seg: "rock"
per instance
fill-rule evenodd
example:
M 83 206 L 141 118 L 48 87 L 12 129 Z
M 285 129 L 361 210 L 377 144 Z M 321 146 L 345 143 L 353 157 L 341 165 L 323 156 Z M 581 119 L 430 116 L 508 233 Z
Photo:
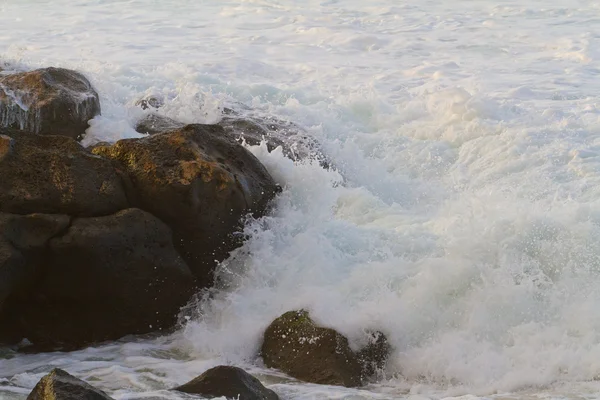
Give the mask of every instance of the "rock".
M 41 213 L 56 214 L 67 214 L 73 216 L 94 216 L 107 215 L 128 207 L 123 179 L 110 161 L 94 155 L 84 149 L 74 140 L 66 137 L 29 134 L 0 129 L 0 205 L 0 212 L 19 214 Z
M 50 215 L 36 214 L 24 216 L 0 213 L 0 343 L 17 343 L 21 338 L 15 324 L 3 323 L 2 318 L 5 302 L 10 296 L 17 296 L 30 290 L 40 271 L 38 266 L 45 262 L 44 251 L 51 238 L 62 233 L 69 223 L 69 217 L 62 215 Z
M 140 139 L 130 139 L 122 140 L 109 147 L 96 147 L 93 153 L 117 161 L 130 177 L 132 184 L 128 197 L 135 206 L 154 214 L 173 229 L 175 245 L 198 279 L 201 287 L 212 285 L 215 260 L 224 260 L 231 250 L 239 246 L 241 238 L 234 235 L 242 226 L 242 220 L 248 213 L 259 217 L 265 214 L 270 201 L 279 189 L 263 165 L 248 151 L 225 133 L 221 127 L 214 125 L 189 125 L 181 129 Z
M 370 344 L 356 354 L 349 346 L 348 339 L 333 329 L 317 326 L 305 310 L 287 312 L 278 318 L 266 329 L 261 350 L 261 354 L 267 367 L 279 369 L 293 377 L 307 382 L 352 387 L 360 386 L 379 369 L 383 368 L 389 351 L 389 346 L 384 335 L 379 332 L 371 334 Z
M 34 214 L 24 216 L 4 213 L 0 213 L 0 309 L 2 304 L 10 295 L 19 291 L 32 282 L 36 275 L 36 264 L 43 261 L 42 255 L 51 238 L 63 233 L 70 223 L 70 218 L 65 215 L 56 215 Z
M 155 110 L 163 106 L 164 104 L 164 99 L 163 99 L 158 96 L 153 95 L 149 95 L 139 100 L 134 105 L 139 106 L 144 110 L 151 108 L 155 109 Z
M 263 120 L 255 117 L 242 116 L 227 108 L 228 111 L 217 125 L 221 126 L 227 134 L 240 143 L 244 141 L 251 145 L 259 145 L 264 139 L 269 153 L 280 146 L 285 156 L 293 160 L 317 159 L 324 168 L 329 168 L 329 163 L 316 140 L 307 134 L 299 127 L 289 122 L 270 117 Z M 136 132 L 152 135 L 163 133 L 182 128 L 185 124 L 164 116 L 153 114 L 149 114 L 136 124 Z
M 389 355 L 391 351 L 391 347 L 386 336 L 382 332 L 376 331 L 378 332 L 369 332 L 368 337 L 368 344 L 357 353 L 358 359 L 363 368 L 363 377 L 367 378 L 375 375 L 384 369 Z
M 362 367 L 357 356 L 349 346 L 347 338 L 332 329 L 317 326 L 311 319 L 307 311 L 302 310 L 287 312 L 273 322 L 265 331 L 261 352 L 264 362 L 267 367 L 279 369 L 293 377 L 311 383 L 354 387 L 359 386 L 363 383 L 362 374 Z
M 6 300 L 3 314 L 0 318 L 0 336 L 16 336 L 27 339 L 40 349 L 72 349 L 91 343 L 117 339 L 128 334 L 141 334 L 172 327 L 177 321 L 177 315 L 181 307 L 187 303 L 194 291 L 193 277 L 187 266 L 174 249 L 169 228 L 155 217 L 139 209 L 127 209 L 110 216 L 75 219 L 66 231 L 50 240 L 42 263 L 36 266 L 40 271 L 34 285 L 30 289 L 11 296 Z M 10 335 L 5 332 L 13 330 Z
M 79 140 L 88 127 L 88 121 L 101 113 L 98 94 L 83 75 L 75 71 L 59 68 L 46 68 L 32 71 L 0 76 L 0 127 L 10 127 L 24 131 L 47 135 L 57 135 L 66 136 Z
M 135 127 L 136 131 L 140 133 L 152 135 L 166 132 L 182 128 L 186 125 L 174 120 L 167 117 L 161 116 L 154 114 L 150 114 L 140 121 Z
M 271 390 L 264 387 L 260 381 L 240 368 L 228 366 L 217 366 L 207 371 L 193 380 L 174 389 L 181 392 L 200 395 L 207 398 L 224 397 L 228 399 L 247 400 L 278 400 L 279 398 L 276 393 Z
M 27 400 L 113 400 L 107 394 L 100 390 L 79 379 L 74 377 L 61 369 L 54 369 L 41 379 L 27 398 Z

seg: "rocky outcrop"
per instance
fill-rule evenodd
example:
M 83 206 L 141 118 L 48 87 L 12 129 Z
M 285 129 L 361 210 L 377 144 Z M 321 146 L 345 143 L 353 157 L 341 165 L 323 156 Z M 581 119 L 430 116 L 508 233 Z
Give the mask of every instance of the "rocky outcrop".
M 310 383 L 324 384 L 354 387 L 362 385 L 368 377 L 367 373 L 374 373 L 374 366 L 383 366 L 389 350 L 386 339 L 377 339 L 364 351 L 356 353 L 350 348 L 347 338 L 332 329 L 318 326 L 310 317 L 307 311 L 302 310 L 287 312 L 277 319 L 265 330 L 261 353 L 266 366 L 279 369 L 293 377 Z
M 86 77 L 75 71 L 59 68 L 45 68 L 32 71 L 5 75 L 0 75 L 0 127 L 9 127 L 32 133 L 68 136 L 74 139 L 80 139 L 88 127 L 88 121 L 101 113 L 98 95 Z
M 24 258 L 32 264 L 34 280 L 28 282 L 27 288 L 12 290 L 5 302 L 5 311 L 0 323 L 6 336 L 25 337 L 39 348 L 75 348 L 89 343 L 119 338 L 129 334 L 141 334 L 174 326 L 180 308 L 185 305 L 193 293 L 194 283 L 192 274 L 173 247 L 170 229 L 153 215 L 137 209 L 127 209 L 110 216 L 74 219 L 64 232 L 48 240 L 49 234 L 58 231 L 59 226 L 47 226 L 46 235 L 40 234 L 36 244 L 44 249 L 40 258 L 29 257 L 31 253 L 23 250 Z M 23 286 L 23 277 L 18 283 Z
M 27 400 L 112 400 L 112 398 L 102 391 L 97 389 L 85 382 L 79 379 L 74 377 L 61 369 L 55 369 L 41 379 L 27 398 Z
M 122 178 L 109 160 L 103 159 L 88 152 L 72 139 L 65 137 L 35 135 L 0 129 L 0 196 L 0 211 L 17 214 L 41 213 L 64 214 L 75 216 L 90 216 L 107 215 L 128 207 Z
M 279 398 L 276 393 L 262 385 L 260 381 L 240 368 L 229 366 L 217 366 L 205 372 L 201 375 L 193 380 L 181 386 L 173 389 L 182 392 L 192 394 L 200 395 L 205 398 L 226 397 L 227 399 L 244 400 L 278 400 Z
M 212 285 L 212 273 L 216 260 L 223 260 L 229 252 L 240 244 L 240 238 L 232 235 L 241 228 L 242 219 L 248 214 L 259 216 L 264 215 L 271 200 L 279 189 L 267 171 L 253 155 L 226 134 L 221 127 L 213 125 L 189 125 L 181 129 L 140 139 L 121 140 L 112 146 L 101 146 L 93 149 L 93 153 L 115 161 L 130 178 L 133 185 L 127 196 L 135 206 L 151 213 L 169 225 L 173 231 L 175 245 L 197 277 L 201 286 Z

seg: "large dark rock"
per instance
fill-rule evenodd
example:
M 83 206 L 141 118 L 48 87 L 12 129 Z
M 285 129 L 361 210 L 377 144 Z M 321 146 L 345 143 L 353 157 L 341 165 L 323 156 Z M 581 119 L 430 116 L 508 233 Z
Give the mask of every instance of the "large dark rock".
M 63 215 L 32 214 L 25 216 L 4 213 L 0 213 L 0 310 L 5 299 L 15 292 L 21 290 L 34 279 L 36 272 L 36 264 L 43 261 L 43 254 L 50 239 L 64 232 L 70 224 L 70 217 Z
M 4 309 L 0 316 L 0 336 L 28 338 L 37 348 L 75 348 L 90 343 L 114 339 L 130 334 L 141 334 L 171 327 L 177 322 L 177 314 L 193 294 L 194 285 L 192 273 L 174 249 L 169 228 L 154 216 L 138 209 L 127 209 L 111 216 L 75 219 L 64 233 L 51 239 L 40 263 L 36 265 L 36 282 L 26 290 L 13 293 L 6 299 Z
M 0 76 L 0 127 L 10 127 L 28 132 L 66 136 L 76 139 L 81 138 L 88 126 L 88 121 L 101 113 L 98 94 L 83 75 L 75 71 L 59 68 L 45 68 L 32 71 Z
M 309 159 L 317 159 L 324 167 L 328 167 L 328 163 L 317 141 L 305 132 L 298 126 L 290 122 L 273 117 L 260 118 L 233 114 L 225 115 L 219 123 L 224 129 L 229 134 L 239 141 L 243 140 L 250 145 L 258 145 L 264 140 L 270 153 L 277 147 L 281 147 L 284 154 L 289 158 L 295 161 Z
M 47 213 L 66 214 L 74 216 L 91 216 L 106 215 L 128 207 L 128 204 L 121 176 L 110 161 L 92 154 L 83 148 L 71 138 L 20 133 L 10 130 L 0 130 L 0 211 L 14 214 Z
M 332 329 L 318 326 L 312 320 L 306 310 L 287 312 L 278 318 L 265 330 L 261 353 L 266 366 L 279 369 L 293 377 L 311 383 L 335 385 L 354 387 L 362 385 L 368 377 L 368 373 L 373 373 L 375 367 L 383 366 L 388 351 L 386 339 L 374 340 L 371 345 L 365 351 L 357 353 L 353 352 L 349 345 L 347 338 Z
M 112 146 L 101 146 L 93 149 L 93 153 L 115 160 L 130 177 L 132 184 L 128 197 L 132 203 L 158 217 L 172 228 L 175 246 L 198 278 L 201 286 L 212 285 L 215 260 L 224 260 L 230 251 L 239 245 L 241 239 L 233 234 L 241 228 L 243 219 L 248 213 L 258 217 L 264 215 L 270 201 L 279 189 L 263 165 L 248 151 L 225 133 L 221 127 L 214 125 L 189 125 L 181 129 L 140 139 L 121 140 Z
M 225 397 L 228 399 L 243 400 L 278 400 L 279 398 L 276 393 L 262 385 L 260 381 L 240 368 L 229 366 L 217 366 L 207 371 L 193 380 L 181 386 L 174 389 L 175 390 L 191 394 L 196 394 L 206 398 Z
M 112 400 L 112 398 L 102 391 L 75 377 L 60 369 L 55 369 L 41 379 L 27 398 L 27 400 Z

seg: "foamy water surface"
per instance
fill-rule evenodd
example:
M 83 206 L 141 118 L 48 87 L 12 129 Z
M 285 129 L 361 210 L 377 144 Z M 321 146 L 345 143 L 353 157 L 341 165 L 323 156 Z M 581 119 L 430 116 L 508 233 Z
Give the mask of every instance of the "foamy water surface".
M 277 151 L 269 154 L 263 145 L 250 148 L 284 188 L 273 214 L 246 227 L 252 238 L 220 267 L 220 289 L 191 309 L 187 326 L 169 337 L 117 342 L 72 353 L 22 355 L 0 350 L 0 398 L 22 399 L 48 370 L 57 365 L 121 399 L 184 399 L 167 389 L 193 378 L 214 365 L 229 363 L 245 367 L 285 399 L 480 399 L 599 398 L 600 365 L 600 3 L 587 0 L 360 1 L 356 0 L 131 1 L 0 0 L 0 59 L 16 70 L 52 65 L 78 69 L 88 76 L 101 95 L 103 114 L 92 121 L 85 143 L 139 136 L 132 127 L 143 114 L 134 104 L 140 97 L 154 93 L 168 99 L 162 113 L 185 122 L 218 122 L 222 107 L 243 103 L 259 115 L 274 115 L 300 125 L 320 142 L 336 169 L 324 170 L 315 162 L 293 163 Z M 386 334 L 395 349 L 379 382 L 357 390 L 301 383 L 263 367 L 256 355 L 264 328 L 282 312 L 302 307 L 309 309 L 316 320 L 347 335 L 356 348 L 364 342 L 364 331 L 377 328 Z

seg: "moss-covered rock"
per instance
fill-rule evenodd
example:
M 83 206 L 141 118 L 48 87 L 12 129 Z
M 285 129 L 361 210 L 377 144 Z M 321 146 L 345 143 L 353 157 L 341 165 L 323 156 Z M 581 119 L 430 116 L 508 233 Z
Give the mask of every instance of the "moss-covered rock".
M 349 346 L 347 338 L 332 329 L 318 326 L 310 317 L 308 312 L 304 310 L 287 312 L 275 320 L 265 331 L 261 352 L 265 364 L 269 367 L 279 369 L 295 378 L 308 382 L 351 387 L 360 386 L 363 381 L 361 364 L 357 356 Z
M 27 398 L 27 400 L 112 400 L 112 398 L 102 391 L 75 377 L 60 369 L 55 369 L 41 379 Z
M 263 216 L 270 201 L 280 189 L 265 168 L 256 157 L 224 132 L 218 125 L 205 125 L 195 124 L 172 131 L 140 139 L 128 139 L 119 141 L 111 146 L 100 146 L 93 149 L 93 153 L 117 162 L 129 177 L 133 185 L 128 190 L 128 198 L 135 206 L 153 214 L 169 225 L 173 232 L 175 245 L 198 279 L 199 284 L 204 287 L 212 285 L 215 260 L 224 260 L 240 243 L 240 237 L 233 235 L 242 228 L 242 220 L 246 215 Z
M 73 216 L 96 216 L 107 215 L 128 207 L 122 179 L 110 160 L 100 158 L 92 154 L 71 138 L 51 135 L 46 136 L 20 132 L 0 128 L 0 211 L 17 214 L 43 213 L 54 214 L 65 214 Z

